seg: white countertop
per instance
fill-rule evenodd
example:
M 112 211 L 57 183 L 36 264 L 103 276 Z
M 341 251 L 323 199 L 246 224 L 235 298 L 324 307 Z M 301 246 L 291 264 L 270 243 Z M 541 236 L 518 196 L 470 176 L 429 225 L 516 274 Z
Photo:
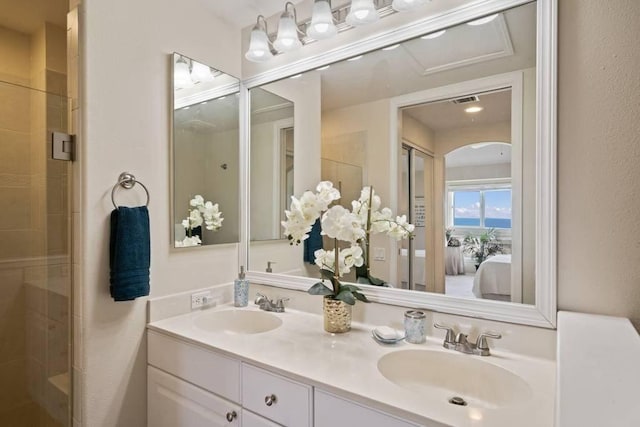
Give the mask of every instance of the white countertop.
M 263 333 L 247 335 L 205 331 L 196 327 L 193 320 L 204 312 L 200 311 L 153 322 L 148 325 L 149 329 L 177 337 L 212 349 L 335 393 L 418 423 L 437 422 L 451 426 L 532 427 L 552 426 L 554 418 L 555 382 L 555 362 L 547 360 L 529 357 L 503 351 L 494 351 L 490 357 L 469 356 L 501 367 L 523 378 L 532 389 L 531 399 L 501 408 L 460 407 L 449 404 L 445 399 L 433 401 L 390 382 L 377 369 L 378 359 L 385 354 L 402 349 L 418 349 L 459 354 L 443 348 L 441 339 L 428 339 L 425 344 L 411 344 L 404 342 L 393 345 L 381 345 L 372 340 L 370 333 L 373 326 L 353 322 L 351 332 L 334 335 L 324 332 L 322 316 L 288 309 L 286 313 L 274 313 L 284 321 L 279 328 Z M 229 304 L 211 310 L 235 309 Z M 246 310 L 258 310 L 255 306 L 249 306 Z
M 640 337 L 628 319 L 579 313 L 558 312 L 558 390 L 557 427 L 600 427 L 604 426 L 627 427 L 640 427 L 640 406 L 638 401 L 640 380 Z

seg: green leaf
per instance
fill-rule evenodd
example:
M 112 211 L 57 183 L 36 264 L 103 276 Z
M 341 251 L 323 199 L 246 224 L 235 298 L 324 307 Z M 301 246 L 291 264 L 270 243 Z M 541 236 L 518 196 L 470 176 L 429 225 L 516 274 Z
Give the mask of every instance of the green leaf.
M 351 291 L 345 289 L 340 292 L 335 298 L 344 302 L 350 305 L 354 305 L 356 301 L 355 297 Z
M 332 271 L 324 269 L 320 269 L 321 277 L 325 279 L 332 279 L 334 275 L 334 274 Z
M 385 284 L 384 280 L 377 278 L 371 275 L 368 278 L 371 284 L 377 286 L 382 286 Z
M 359 292 L 353 292 L 353 296 L 358 300 L 366 303 L 370 302 L 365 295 Z
M 333 295 L 333 291 L 322 283 L 323 282 L 319 282 L 315 284 L 310 288 L 309 288 L 307 292 L 312 295 Z
M 360 291 L 360 288 L 354 285 L 345 284 L 341 284 L 341 289 L 346 290 L 353 292 Z

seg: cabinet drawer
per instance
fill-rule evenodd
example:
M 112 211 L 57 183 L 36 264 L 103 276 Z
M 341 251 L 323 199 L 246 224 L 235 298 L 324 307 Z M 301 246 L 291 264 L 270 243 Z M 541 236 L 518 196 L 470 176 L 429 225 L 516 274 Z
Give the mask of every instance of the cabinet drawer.
M 185 380 L 228 399 L 234 402 L 240 402 L 240 362 L 238 361 L 152 331 L 148 331 L 148 363 Z
M 273 422 L 265 418 L 243 409 L 242 414 L 242 427 L 280 427 L 280 425 Z
M 197 427 L 234 426 L 238 427 L 242 425 L 240 407 L 211 393 L 157 369 L 149 365 L 148 370 L 148 425 L 155 427 L 171 427 L 182 426 Z
M 243 407 L 283 425 L 294 427 L 311 426 L 312 387 L 243 363 L 242 368 L 242 403 Z
M 316 389 L 314 395 L 314 427 L 356 426 L 377 427 L 418 427 L 418 425 L 413 423 L 345 399 L 336 396 L 318 389 Z

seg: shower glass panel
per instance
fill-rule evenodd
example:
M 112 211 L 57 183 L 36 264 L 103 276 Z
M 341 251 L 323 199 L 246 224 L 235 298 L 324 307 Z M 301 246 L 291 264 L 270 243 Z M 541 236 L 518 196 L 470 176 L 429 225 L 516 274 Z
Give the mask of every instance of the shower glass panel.
M 68 102 L 66 96 L 26 86 L 27 81 L 15 78 L 12 82 L 0 80 L 0 403 L 0 426 L 24 427 L 68 426 L 70 415 L 70 348 L 71 336 L 70 319 L 71 279 L 70 163 L 51 159 L 50 131 L 66 131 Z M 45 75 L 44 87 L 57 84 L 58 92 L 66 93 L 66 75 L 46 68 L 25 73 L 30 83 Z M 0 78 L 8 78 L 4 72 Z

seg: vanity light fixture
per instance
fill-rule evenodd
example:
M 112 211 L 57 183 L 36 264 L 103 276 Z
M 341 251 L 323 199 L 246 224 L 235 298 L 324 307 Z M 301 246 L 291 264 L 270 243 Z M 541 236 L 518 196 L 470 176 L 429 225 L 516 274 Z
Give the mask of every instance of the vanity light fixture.
M 183 56 L 179 56 L 179 57 L 174 66 L 174 83 L 177 88 L 187 88 L 191 87 L 195 84 L 192 79 L 189 65 L 187 61 Z
M 211 68 L 206 65 L 196 61 L 192 61 L 191 79 L 195 82 L 208 82 L 213 81 L 215 77 L 212 72 Z
M 423 5 L 426 3 L 426 0 L 393 0 L 392 6 L 395 11 L 401 12 L 408 11 Z
M 267 61 L 273 57 L 273 54 L 269 45 L 270 41 L 267 34 L 267 24 L 263 15 L 258 15 L 256 24 L 251 31 L 251 34 L 249 48 L 245 55 L 246 59 L 253 62 L 263 62 Z
M 447 30 L 442 30 L 427 34 L 421 37 L 421 39 L 423 39 L 428 40 L 437 38 L 443 35 L 446 31 Z
M 296 10 L 294 4 L 290 2 L 285 3 L 285 9 L 281 16 L 279 21 L 277 37 L 273 44 L 274 47 L 278 52 L 283 53 L 293 51 L 298 49 L 303 46 L 298 34 L 299 30 L 297 24 Z
M 483 110 L 484 108 L 480 106 L 473 106 L 466 108 L 464 111 L 467 113 L 472 113 L 470 114 L 477 113 Z
M 352 0 L 351 3 L 350 10 L 345 21 L 349 26 L 359 26 L 368 24 L 377 21 L 379 17 L 376 9 L 373 0 Z
M 492 21 L 497 18 L 498 14 L 494 14 L 479 19 L 468 22 L 467 25 L 473 26 L 477 26 L 486 24 Z
M 285 9 L 280 18 L 277 34 L 269 34 L 266 21 L 263 15 L 258 16 L 257 21 L 251 32 L 249 47 L 244 57 L 251 62 L 264 62 L 276 55 L 297 49 L 304 45 L 332 37 L 341 32 L 363 25 L 374 22 L 381 18 L 397 12 L 391 5 L 398 0 L 354 0 L 332 9 L 330 0 L 314 0 L 311 18 L 298 23 L 295 6 L 290 0 L 285 5 Z M 422 4 L 428 0 L 402 0 L 409 3 Z
M 307 28 L 306 35 L 311 38 L 317 40 L 327 39 L 336 35 L 338 31 L 334 21 L 333 13 L 332 13 L 330 0 L 315 0 L 314 3 L 311 21 Z

